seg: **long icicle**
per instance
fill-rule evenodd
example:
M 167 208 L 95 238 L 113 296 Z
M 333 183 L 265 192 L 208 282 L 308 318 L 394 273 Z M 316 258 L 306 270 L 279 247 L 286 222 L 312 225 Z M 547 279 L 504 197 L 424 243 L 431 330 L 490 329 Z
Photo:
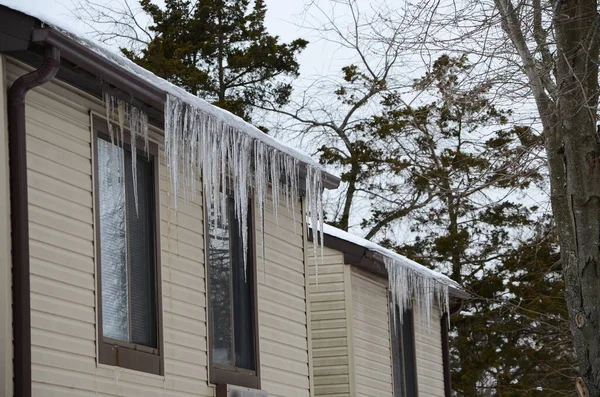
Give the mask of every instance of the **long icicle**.
M 223 193 L 229 191 L 234 197 L 234 211 L 240 230 L 242 240 L 245 268 L 249 242 L 247 225 L 249 185 L 254 185 L 252 190 L 257 198 L 263 258 L 266 262 L 264 242 L 264 215 L 269 190 L 272 195 L 275 222 L 278 223 L 279 207 L 285 194 L 285 206 L 292 211 L 296 228 L 296 204 L 299 196 L 300 162 L 292 155 L 279 151 L 263 142 L 228 125 L 219 119 L 168 94 L 165 106 L 165 152 L 176 210 L 178 198 L 182 192 L 184 201 L 188 199 L 189 190 L 194 190 L 194 182 L 189 180 L 201 175 L 206 204 L 213 217 L 213 223 L 226 211 L 226 197 Z M 307 213 L 316 230 L 315 237 L 315 257 L 317 248 L 323 242 L 322 172 L 319 167 L 307 165 L 306 188 L 308 203 Z M 267 175 L 271 178 L 269 185 Z

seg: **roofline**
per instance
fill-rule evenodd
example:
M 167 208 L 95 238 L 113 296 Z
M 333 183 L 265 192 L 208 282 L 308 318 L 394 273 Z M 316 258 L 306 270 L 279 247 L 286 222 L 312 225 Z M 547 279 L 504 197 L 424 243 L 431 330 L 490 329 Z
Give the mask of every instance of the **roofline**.
M 382 254 L 341 238 L 324 233 L 323 245 L 329 248 L 342 252 L 344 255 L 344 263 L 358 267 L 370 273 L 388 279 L 388 274 L 383 259 Z M 471 298 L 471 294 L 467 292 L 451 286 L 448 286 L 449 295 L 453 298 L 462 300 Z M 313 239 L 312 228 L 309 233 L 309 241 Z
M 32 29 L 29 41 L 34 44 L 43 47 L 51 46 L 58 49 L 61 53 L 61 58 L 70 62 L 82 69 L 100 78 L 104 84 L 112 85 L 131 96 L 137 98 L 149 107 L 156 109 L 160 114 L 164 114 L 164 104 L 167 97 L 166 93 L 146 80 L 116 64 L 100 54 L 83 45 L 73 38 L 55 29 L 48 27 L 38 27 Z M 340 184 L 340 178 L 326 171 L 322 171 L 324 187 L 331 190 L 337 189 Z M 300 159 L 300 177 L 305 176 L 308 163 Z M 5 6 L 0 6 L 0 12 L 3 8 L 30 18 L 37 19 L 21 12 L 13 10 Z M 14 37 L 13 41 L 19 39 L 23 43 L 23 37 Z

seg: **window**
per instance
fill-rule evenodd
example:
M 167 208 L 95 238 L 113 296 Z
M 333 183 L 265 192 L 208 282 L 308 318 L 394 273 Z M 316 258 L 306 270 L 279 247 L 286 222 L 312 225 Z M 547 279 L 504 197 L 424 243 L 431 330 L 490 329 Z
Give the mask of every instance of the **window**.
M 99 362 L 105 364 L 158 374 L 162 374 L 160 323 L 158 261 L 159 257 L 156 197 L 155 189 L 156 165 L 153 158 L 140 149 L 134 160 L 128 144 L 118 145 L 106 137 L 106 122 L 94 117 L 95 135 L 95 188 L 97 244 Z M 135 161 L 137 178 L 133 178 L 131 161 Z
M 210 342 L 210 381 L 215 384 L 230 384 L 259 389 L 260 385 L 258 370 L 256 304 L 256 286 L 254 256 L 253 251 L 254 243 L 253 239 L 252 206 L 248 209 L 248 235 L 247 268 L 244 272 L 244 256 L 241 231 L 236 217 L 233 198 L 227 196 L 226 201 L 226 211 L 215 220 L 212 213 L 208 221 L 208 263 Z
M 403 311 L 401 319 L 398 306 L 390 301 L 390 308 L 392 323 L 391 327 L 392 337 L 392 349 L 394 388 L 394 397 L 417 397 L 416 367 L 413 320 L 413 314 L 411 308 Z

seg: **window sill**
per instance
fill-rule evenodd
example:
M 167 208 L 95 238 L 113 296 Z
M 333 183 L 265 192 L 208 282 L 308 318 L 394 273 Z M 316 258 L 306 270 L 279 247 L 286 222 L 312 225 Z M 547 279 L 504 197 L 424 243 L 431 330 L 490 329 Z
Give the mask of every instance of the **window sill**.
M 256 373 L 252 374 L 248 373 L 238 372 L 234 370 L 228 370 L 212 365 L 210 368 L 210 382 L 215 385 L 226 384 L 255 389 L 260 389 L 260 378 Z
M 149 348 L 139 349 L 137 345 L 133 345 L 126 347 L 121 343 L 117 344 L 104 341 L 99 344 L 98 353 L 98 363 L 113 367 L 131 370 L 136 372 L 157 375 L 159 376 L 164 375 L 162 357 L 157 354 L 150 353 L 144 350 L 154 350 Z

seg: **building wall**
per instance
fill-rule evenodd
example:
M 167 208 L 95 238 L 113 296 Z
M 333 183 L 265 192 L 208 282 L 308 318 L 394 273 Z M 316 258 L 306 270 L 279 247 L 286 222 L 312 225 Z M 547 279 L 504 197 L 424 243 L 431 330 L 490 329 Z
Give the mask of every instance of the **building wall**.
M 34 396 L 46 397 L 61 396 L 214 396 L 214 387 L 208 383 L 207 323 L 203 209 L 201 192 L 189 203 L 180 199 L 177 212 L 173 208 L 164 158 L 161 152 L 160 193 L 162 288 L 165 376 L 159 376 L 98 364 L 96 358 L 96 298 L 91 133 L 89 111 L 105 114 L 102 105 L 97 99 L 61 83 L 54 81 L 31 91 L 27 97 L 27 127 L 31 262 L 32 372 Z M 301 206 L 297 205 L 296 226 L 286 209 L 280 209 L 279 228 L 268 205 L 266 223 L 266 273 L 263 272 L 261 256 L 258 261 L 260 343 L 262 386 L 272 396 L 309 396 L 309 375 L 306 297 Z M 28 71 L 21 65 L 9 60 L 7 68 L 9 82 Z M 158 131 L 151 131 L 151 138 L 160 142 Z M 257 235 L 257 252 L 263 252 Z
M 389 315 L 387 289 L 387 280 L 352 268 L 352 277 L 353 337 L 356 373 L 356 396 L 371 396 L 376 397 L 393 396 L 393 385 Z
M 283 207 L 278 210 L 278 225 L 272 211 L 272 201 L 266 202 L 265 225 L 265 238 L 264 247 L 267 260 L 263 261 L 263 249 L 257 220 L 257 229 L 256 236 L 259 295 L 258 305 L 259 309 L 261 368 L 261 388 L 269 392 L 269 397 L 302 397 L 310 395 L 308 336 L 304 250 L 304 232 L 300 201 L 295 204 L 296 211 L 295 222 L 293 214 Z
M 318 287 L 314 257 L 311 249 L 309 258 L 310 272 L 310 308 L 312 321 L 311 326 L 314 384 L 315 383 L 315 396 L 350 396 L 350 383 L 348 329 L 350 324 L 347 320 L 347 311 L 346 301 L 347 297 L 345 272 L 349 271 L 349 266 L 345 266 L 342 253 L 324 246 L 323 260 L 319 256 L 318 275 Z
M 434 317 L 429 328 L 426 319 L 420 316 L 418 311 L 414 311 L 415 325 L 416 356 L 417 366 L 418 389 L 420 396 L 437 397 L 444 397 L 444 381 L 443 362 L 441 338 L 441 326 L 440 322 L 441 312 L 439 308 L 434 308 Z
M 311 286 L 309 299 L 311 310 L 315 395 L 333 397 L 351 396 L 393 397 L 393 380 L 391 352 L 391 333 L 388 300 L 387 280 L 363 271 L 353 266 L 343 264 L 344 258 L 341 252 L 325 247 L 323 263 L 319 265 L 318 289 L 316 285 L 315 268 L 311 258 L 310 282 Z M 415 347 L 418 391 L 420 397 L 444 397 L 444 390 L 440 322 L 434 319 L 429 329 L 425 321 L 415 310 Z M 436 308 L 434 318 L 439 319 L 441 312 Z
M 4 56 L 0 54 L 0 186 L 5 187 L 0 190 L 0 395 L 7 396 L 11 394 L 13 389 L 12 382 L 12 336 L 11 287 L 11 253 L 10 230 L 10 204 L 8 150 L 8 136 L 6 112 L 6 95 L 7 87 Z

